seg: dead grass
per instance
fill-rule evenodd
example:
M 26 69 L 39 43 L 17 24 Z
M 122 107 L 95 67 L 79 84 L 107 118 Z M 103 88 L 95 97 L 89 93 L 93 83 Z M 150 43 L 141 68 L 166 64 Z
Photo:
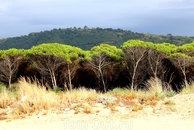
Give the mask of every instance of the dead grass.
M 143 109 L 143 106 L 141 105 L 135 105 L 132 107 L 132 111 L 135 112 L 139 111 Z
M 82 112 L 88 114 L 94 113 L 93 112 L 93 107 L 87 104 L 84 104 L 82 108 Z
M 91 101 L 97 100 L 95 99 L 99 96 L 99 92 L 98 94 L 95 90 L 88 90 L 84 88 L 78 88 L 80 89 L 75 89 L 71 91 L 64 92 L 63 94 L 63 98 L 67 98 L 64 100 L 68 99 L 68 101 L 73 102 L 88 101 L 88 102 Z
M 24 113 L 30 113 L 36 111 L 46 110 L 51 109 L 58 109 L 71 108 L 73 103 L 77 105 L 73 108 L 76 109 L 78 109 L 78 107 L 82 108 L 84 113 L 91 113 L 91 108 L 88 104 L 88 106 L 84 106 L 82 103 L 86 102 L 92 105 L 92 102 L 94 102 L 99 94 L 97 94 L 97 92 L 93 90 L 89 90 L 82 88 L 62 93 L 56 93 L 52 91 L 47 91 L 46 88 L 47 87 L 41 86 L 35 82 L 33 83 L 25 81 L 27 80 L 21 79 L 19 82 L 20 87 L 19 88 L 17 92 L 19 101 L 20 101 L 18 105 L 16 105 L 15 110 L 16 108 L 15 113 L 19 114 Z
M 36 82 L 27 81 L 23 78 L 21 78 L 18 83 L 18 87 L 13 90 L 15 90 L 14 94 L 5 88 L 1 87 L 0 92 L 0 108 L 6 109 L 4 108 L 10 107 L 12 114 L 15 118 L 25 118 L 26 115 L 29 116 L 33 113 L 37 113 L 41 112 L 46 116 L 49 110 L 57 110 L 59 114 L 67 108 L 74 110 L 74 114 L 83 113 L 89 114 L 91 113 L 95 113 L 94 107 L 97 99 L 101 96 L 109 96 L 117 98 L 116 102 L 110 103 L 104 105 L 105 108 L 109 108 L 113 113 L 118 111 L 116 108 L 119 104 L 123 104 L 124 107 L 132 108 L 132 111 L 135 112 L 142 110 L 145 106 L 149 106 L 154 107 L 158 101 L 163 100 L 167 96 L 168 96 L 167 92 L 162 91 L 162 87 L 160 81 L 157 79 L 150 79 L 147 84 L 150 91 L 131 91 L 127 89 L 116 88 L 111 91 L 107 92 L 106 94 L 98 93 L 94 90 L 88 90 L 84 88 L 75 89 L 71 91 L 69 91 L 58 93 L 54 91 L 50 90 L 46 90 L 46 87 L 41 85 Z M 194 91 L 194 84 L 188 91 Z M 174 104 L 170 102 L 165 102 L 166 105 L 170 105 Z M 170 93 L 168 94 L 173 95 L 174 93 Z M 97 113 L 101 111 L 100 110 L 95 112 Z
M 162 83 L 160 79 L 156 78 L 151 78 L 147 81 L 146 85 L 148 88 L 150 94 L 155 94 L 156 92 L 160 93 L 158 92 L 163 92 Z
M 78 89 L 74 89 L 76 90 L 69 91 L 59 94 L 60 99 L 59 102 L 62 107 L 63 105 L 63 108 L 69 108 L 74 110 L 75 112 L 73 113 L 77 114 L 81 112 L 85 113 L 87 114 L 92 113 L 92 107 L 94 104 L 96 100 L 99 95 L 95 90 L 88 90 L 84 88 L 80 88 Z M 87 106 L 86 104 L 87 102 Z
M 22 115 L 23 114 L 27 114 L 32 113 L 38 111 L 52 109 L 57 109 L 59 105 L 59 96 L 57 96 L 54 92 L 46 90 L 46 87 L 42 86 L 35 82 L 27 82 L 23 77 L 19 82 L 19 87 L 17 91 L 17 100 L 15 104 L 13 104 L 13 112 L 12 110 L 13 115 L 18 116 Z
M 13 94 L 4 87 L 2 87 L 0 91 L 0 108 L 4 108 L 4 109 L 8 107 L 8 106 L 12 104 L 15 98 Z
M 0 120 L 4 120 L 7 119 L 7 113 L 5 111 L 1 111 L 3 112 L 0 112 Z

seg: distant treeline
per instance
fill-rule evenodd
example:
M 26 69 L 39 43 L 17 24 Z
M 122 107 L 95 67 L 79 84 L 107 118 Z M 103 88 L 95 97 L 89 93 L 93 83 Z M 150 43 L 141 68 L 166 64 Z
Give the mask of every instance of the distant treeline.
M 83 28 L 79 28 L 73 27 L 75 28 L 58 29 L 54 29 L 50 31 L 45 31 L 37 33 L 31 33 L 28 35 L 17 37 L 10 38 L 0 39 L 0 49 L 6 50 L 7 49 L 13 48 L 22 49 L 28 49 L 34 46 L 38 45 L 42 43 L 58 43 L 65 44 L 78 47 L 84 50 L 88 50 L 95 46 L 99 45 L 102 43 L 106 43 L 119 47 L 125 42 L 129 40 L 138 39 L 144 41 L 156 43 L 163 43 L 165 42 L 177 45 L 181 45 L 186 43 L 190 43 L 194 41 L 194 37 L 178 36 L 174 36 L 170 34 L 164 35 L 158 35 L 150 34 L 138 33 L 127 30 L 118 29 L 106 28 L 105 29 L 97 27 L 98 28 L 89 28 L 86 26 Z
M 160 44 L 154 44 L 151 42 L 146 42 L 138 40 L 130 40 L 123 43 L 121 48 L 107 44 L 102 44 L 95 46 L 86 52 L 80 48 L 72 46 L 57 43 L 47 44 L 43 44 L 27 49 L 16 49 L 0 50 L 0 81 L 10 87 L 12 83 L 15 83 L 21 76 L 33 80 L 37 80 L 42 84 L 50 88 L 56 88 L 58 87 L 64 90 L 67 90 L 84 86 L 85 87 L 94 89 L 105 92 L 116 87 L 123 87 L 134 90 L 143 89 L 148 90 L 150 85 L 146 82 L 151 79 L 155 79 L 158 83 L 162 85 L 164 90 L 170 90 L 179 91 L 190 83 L 192 82 L 194 74 L 194 42 L 180 46 L 176 46 L 173 44 L 166 43 Z

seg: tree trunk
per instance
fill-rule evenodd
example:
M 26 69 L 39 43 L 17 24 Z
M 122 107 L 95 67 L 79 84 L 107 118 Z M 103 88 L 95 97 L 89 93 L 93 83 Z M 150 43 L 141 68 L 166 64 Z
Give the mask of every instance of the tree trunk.
M 144 51 L 144 52 L 134 65 L 134 67 L 132 77 L 131 90 L 133 91 L 135 88 L 135 91 L 137 87 L 134 82 L 136 74 L 136 73 L 139 63 L 145 55 L 145 53 L 149 50 Z
M 103 75 L 101 68 L 99 70 L 101 78 L 103 85 L 104 92 L 106 93 L 106 86 Z
M 10 71 L 9 77 L 8 86 L 8 88 L 12 88 L 11 87 L 12 75 Z
M 69 86 L 70 90 L 72 91 L 73 88 L 72 88 L 71 75 L 71 74 L 69 66 L 69 62 L 67 65 L 68 65 L 68 74 Z

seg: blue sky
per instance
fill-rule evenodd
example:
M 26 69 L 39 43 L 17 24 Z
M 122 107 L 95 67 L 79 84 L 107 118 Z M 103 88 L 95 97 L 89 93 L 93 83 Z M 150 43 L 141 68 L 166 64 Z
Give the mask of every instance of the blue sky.
M 0 0 L 0 38 L 12 37 L 17 36 L 30 34 L 28 33 L 33 32 L 38 32 L 46 30 L 51 30 L 55 28 L 83 27 L 86 25 L 90 28 L 94 27 L 109 28 L 113 28 L 115 29 L 120 28 L 126 30 L 130 30 L 136 32 L 148 33 L 161 34 L 168 34 L 188 36 L 194 36 L 194 0 Z

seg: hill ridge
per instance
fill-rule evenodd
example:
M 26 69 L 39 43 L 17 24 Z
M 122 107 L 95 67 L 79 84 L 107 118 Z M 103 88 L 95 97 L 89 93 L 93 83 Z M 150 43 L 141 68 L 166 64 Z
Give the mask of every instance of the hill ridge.
M 105 43 L 113 45 L 120 47 L 124 42 L 132 39 L 136 39 L 156 43 L 161 43 L 165 42 L 170 43 L 177 45 L 181 45 L 186 43 L 190 43 L 194 41 L 194 37 L 180 36 L 174 36 L 171 34 L 163 35 L 155 34 L 143 33 L 133 32 L 129 30 L 106 28 L 89 28 L 86 26 L 83 28 L 75 28 L 77 27 L 69 28 L 63 28 L 48 30 L 43 31 L 39 32 L 32 32 L 27 35 L 19 36 L 18 37 L 4 38 L 0 39 L 0 50 L 4 50 L 12 48 L 23 49 L 28 49 L 34 46 L 44 43 L 60 43 L 74 46 L 87 50 L 93 47 L 102 43 Z

